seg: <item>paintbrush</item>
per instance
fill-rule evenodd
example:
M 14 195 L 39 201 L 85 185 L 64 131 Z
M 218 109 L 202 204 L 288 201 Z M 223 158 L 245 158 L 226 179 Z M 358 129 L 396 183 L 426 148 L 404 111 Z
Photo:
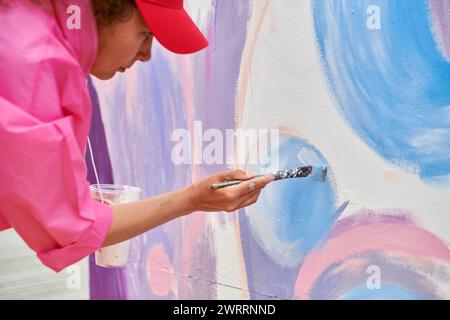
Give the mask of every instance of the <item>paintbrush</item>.
M 293 178 L 302 178 L 312 176 L 323 182 L 325 180 L 327 173 L 327 167 L 321 166 L 315 166 L 310 165 L 286 170 L 281 170 L 271 173 L 263 175 L 258 175 L 251 177 L 253 178 L 238 180 L 232 180 L 214 184 L 210 186 L 214 190 L 220 189 L 226 187 L 236 185 L 241 183 L 255 178 L 270 175 L 272 175 L 276 178 L 273 180 L 281 180 Z

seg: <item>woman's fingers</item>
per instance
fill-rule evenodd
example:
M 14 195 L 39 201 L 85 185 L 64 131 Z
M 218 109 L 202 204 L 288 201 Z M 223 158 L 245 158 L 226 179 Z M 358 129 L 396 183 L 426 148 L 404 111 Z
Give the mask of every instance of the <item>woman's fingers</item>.
M 234 201 L 230 202 L 226 208 L 226 211 L 231 212 L 232 212 L 240 208 L 244 207 L 244 204 L 250 202 L 254 199 L 259 197 L 261 190 L 262 189 L 256 189 L 252 191 L 239 198 L 235 199 Z
M 268 176 L 253 178 L 244 171 L 240 170 L 235 170 L 226 172 L 218 173 L 193 184 L 189 188 L 190 204 L 193 211 L 205 211 L 209 212 L 226 211 L 230 212 L 247 205 L 256 201 L 262 188 L 275 179 L 273 176 Z M 211 190 L 211 185 L 215 183 L 227 181 L 228 180 L 246 180 L 237 185 L 231 186 L 216 190 Z
M 231 192 L 235 193 L 236 197 L 242 196 L 251 192 L 254 190 L 263 188 L 264 187 L 275 179 L 273 175 L 267 175 L 269 176 L 265 176 L 256 178 L 246 181 L 243 182 L 235 186 L 233 186 L 229 187 Z
M 245 201 L 240 207 L 241 208 L 242 208 L 252 205 L 257 202 L 257 201 L 259 197 L 260 193 L 259 193 L 255 195 L 254 195 L 250 198 Z
M 245 171 L 241 170 L 232 170 L 234 171 L 230 171 L 222 172 L 219 176 L 220 182 L 222 182 L 232 180 L 240 180 L 251 179 L 252 177 L 252 175 L 247 174 Z

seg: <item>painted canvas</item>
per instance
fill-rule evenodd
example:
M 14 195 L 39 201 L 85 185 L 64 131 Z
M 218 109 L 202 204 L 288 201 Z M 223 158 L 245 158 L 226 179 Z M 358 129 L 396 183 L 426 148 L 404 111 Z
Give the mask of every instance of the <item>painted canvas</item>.
M 96 117 L 90 137 L 97 135 L 94 154 L 101 164 L 98 169 L 103 183 L 112 182 L 140 186 L 145 198 L 175 190 L 215 172 L 235 168 L 262 173 L 274 168 L 288 169 L 312 162 L 329 167 L 326 182 L 310 179 L 275 182 L 266 187 L 257 203 L 234 213 L 194 213 L 166 224 L 132 240 L 130 263 L 123 270 L 108 270 L 91 265 L 91 298 L 159 299 L 450 299 L 450 6 L 446 0 L 332 0 L 328 1 L 214 0 L 189 0 L 187 9 L 211 42 L 208 49 L 194 55 L 176 56 L 155 45 L 151 63 L 144 63 L 108 82 L 93 81 L 92 94 L 103 118 Z M 185 132 L 190 146 L 181 159 L 173 156 Z M 265 132 L 246 147 L 248 135 L 235 134 L 239 132 Z M 273 150 L 255 161 L 251 159 L 261 149 L 261 143 Z

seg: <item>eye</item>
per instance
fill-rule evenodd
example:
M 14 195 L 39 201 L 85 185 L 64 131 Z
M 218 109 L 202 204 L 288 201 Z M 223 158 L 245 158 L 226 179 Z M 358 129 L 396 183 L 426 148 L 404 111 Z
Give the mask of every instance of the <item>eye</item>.
M 151 37 L 153 34 L 151 32 L 147 31 L 145 32 L 144 33 L 146 38 L 151 38 Z

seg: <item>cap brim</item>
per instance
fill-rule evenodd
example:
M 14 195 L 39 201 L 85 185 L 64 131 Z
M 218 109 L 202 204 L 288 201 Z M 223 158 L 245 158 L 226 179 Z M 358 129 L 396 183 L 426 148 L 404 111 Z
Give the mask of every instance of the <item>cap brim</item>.
M 175 53 L 182 54 L 187 54 L 196 52 L 208 47 L 208 41 L 184 9 L 179 9 L 164 7 L 148 2 L 136 1 L 139 10 L 145 21 L 157 40 L 167 49 Z

